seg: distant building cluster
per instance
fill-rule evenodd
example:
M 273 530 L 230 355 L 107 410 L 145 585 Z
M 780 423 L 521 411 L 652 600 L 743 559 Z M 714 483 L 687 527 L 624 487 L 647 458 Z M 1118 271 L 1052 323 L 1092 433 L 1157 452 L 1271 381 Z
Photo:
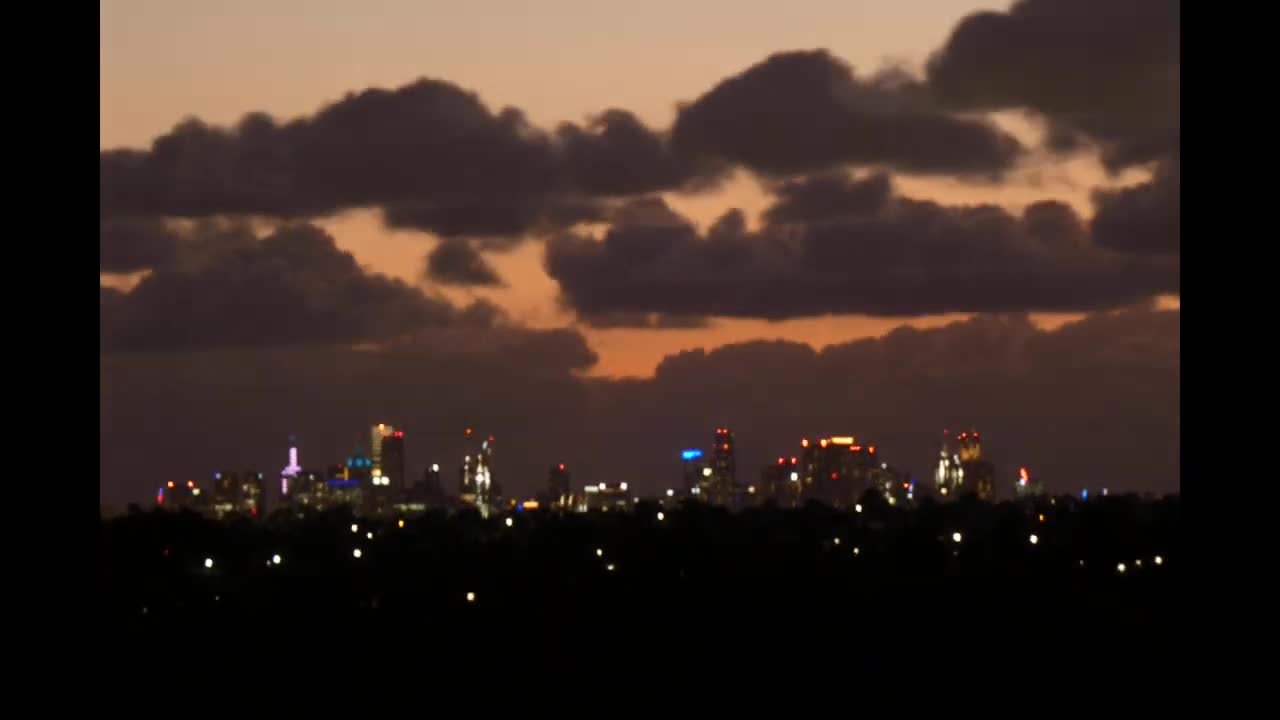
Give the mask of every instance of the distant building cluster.
M 945 429 L 931 483 L 918 484 L 913 475 L 887 462 L 872 444 L 862 443 L 853 433 L 800 439 L 797 446 L 761 468 L 755 483 L 738 478 L 736 434 L 728 427 L 715 428 L 710 447 L 682 450 L 679 481 L 653 498 L 660 507 L 692 501 L 736 509 L 767 504 L 790 509 L 814 501 L 838 508 L 859 508 L 867 497 L 878 497 L 891 506 L 909 507 L 927 496 L 940 501 L 971 495 L 988 502 L 996 498 L 995 468 L 984 454 L 978 431 L 966 431 L 953 436 Z M 483 518 L 499 513 L 539 510 L 563 512 L 629 511 L 641 498 L 623 482 L 587 482 L 575 487 L 568 466 L 561 461 L 550 466 L 544 490 L 527 499 L 504 497 L 495 461 L 496 438 L 465 429 L 465 451 L 458 467 L 457 496 L 447 494 L 439 463 L 430 464 L 415 483 L 406 472 L 404 431 L 381 422 L 369 429 L 368 452 L 358 443 L 345 460 L 317 471 L 301 465 L 298 438 L 290 435 L 285 468 L 279 471 L 277 509 L 304 513 L 347 505 L 366 517 L 383 517 L 423 512 L 429 509 L 474 508 Z M 167 482 L 156 491 L 157 506 L 198 511 L 220 519 L 236 516 L 265 516 L 267 479 L 257 471 L 218 471 L 208 488 L 192 480 Z M 1023 467 L 1012 484 L 1013 497 L 1021 501 L 1044 495 L 1043 484 Z

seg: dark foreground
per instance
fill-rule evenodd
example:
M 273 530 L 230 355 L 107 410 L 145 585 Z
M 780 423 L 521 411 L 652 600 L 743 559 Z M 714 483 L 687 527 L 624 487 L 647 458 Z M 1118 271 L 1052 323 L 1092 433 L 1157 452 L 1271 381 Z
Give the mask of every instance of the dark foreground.
M 910 678 L 925 687 L 1130 687 L 1166 696 L 1176 690 L 1178 616 L 1175 611 L 1182 563 L 1179 501 L 1113 497 L 1077 504 L 1065 498 L 1037 507 L 963 502 L 902 511 L 880 506 L 849 514 L 818 507 L 787 511 L 764 509 L 731 514 L 705 506 L 663 510 L 643 505 L 634 512 L 560 516 L 528 513 L 483 520 L 473 513 L 369 521 L 339 512 L 309 517 L 218 523 L 193 515 L 137 513 L 101 523 L 98 566 L 99 612 L 108 637 L 159 663 L 145 648 L 165 646 L 171 652 L 240 648 L 254 653 L 259 665 L 287 664 L 302 656 L 323 663 L 354 643 L 398 666 L 406 648 L 417 659 L 459 667 L 473 661 L 499 669 L 553 663 L 618 663 L 698 676 L 727 673 L 746 683 L 772 683 L 794 674 L 834 681 L 850 672 Z

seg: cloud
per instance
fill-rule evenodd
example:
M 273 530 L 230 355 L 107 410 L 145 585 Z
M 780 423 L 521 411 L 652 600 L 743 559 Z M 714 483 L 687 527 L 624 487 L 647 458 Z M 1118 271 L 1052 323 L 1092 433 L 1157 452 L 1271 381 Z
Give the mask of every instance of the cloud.
M 927 71 L 929 89 L 949 108 L 965 111 L 986 111 L 1017 108 L 1031 109 L 1048 119 L 1050 126 L 1049 146 L 1059 150 L 1076 149 L 1087 141 L 1102 146 L 1105 162 L 1114 169 L 1160 159 L 1178 148 L 1180 135 L 1180 3 L 1167 0 L 1019 0 L 1007 12 L 981 11 L 964 18 L 953 30 L 945 44 L 929 60 Z
M 1176 153 L 1174 158 L 1159 165 L 1150 181 L 1128 188 L 1095 192 L 1094 199 L 1096 210 L 1092 223 L 1092 231 L 1095 239 L 1101 245 L 1126 252 L 1171 255 L 1180 255 L 1180 164 Z
M 364 271 L 350 254 L 339 250 L 330 236 L 313 225 L 284 226 L 265 238 L 242 245 L 216 244 L 213 250 L 196 253 L 158 268 L 128 293 L 103 293 L 101 323 L 103 351 L 170 351 L 236 347 L 284 346 L 310 344 L 353 344 L 382 341 L 429 328 L 492 322 L 494 313 L 483 309 L 459 310 L 445 300 L 431 298 L 400 281 Z
M 1065 204 L 1049 201 L 1033 204 L 1019 216 L 995 206 L 951 206 L 894 195 L 886 176 L 845 177 L 830 173 L 779 185 L 777 202 L 762 214 L 767 223 L 757 232 L 747 232 L 740 212 L 728 212 L 706 236 L 656 198 L 639 199 L 618 214 L 602 238 L 567 233 L 547 243 L 546 270 L 560 285 L 562 302 L 586 316 L 614 313 L 658 313 L 670 316 L 727 316 L 777 319 L 833 313 L 904 316 L 962 312 L 1081 311 L 1120 306 L 1179 288 L 1177 259 L 1115 252 L 1094 243 L 1080 218 Z
M 100 154 L 100 204 L 104 218 L 173 216 L 260 215 L 284 218 L 311 217 L 359 207 L 381 207 L 390 226 L 422 229 L 448 237 L 513 236 L 559 228 L 600 217 L 602 199 L 631 193 L 674 189 L 695 181 L 694 173 L 713 172 L 709 165 L 682 161 L 673 155 L 664 136 L 650 130 L 629 112 L 610 109 L 584 127 L 565 123 L 553 135 L 530 125 L 518 109 L 505 108 L 493 113 L 476 95 L 447 82 L 424 79 L 393 90 L 373 89 L 351 94 L 311 115 L 282 123 L 263 113 L 249 113 L 233 128 L 219 128 L 190 118 L 154 141 L 150 150 L 110 150 Z
M 527 496 L 543 488 L 548 464 L 566 462 L 576 484 L 628 481 L 639 495 L 654 495 L 679 483 L 681 449 L 708 446 L 714 427 L 730 426 L 737 433 L 739 480 L 750 483 L 772 457 L 798 451 L 800 437 L 852 433 L 922 481 L 930 475 L 942 428 L 979 428 L 1006 495 L 1020 465 L 1029 467 L 1057 492 L 1091 489 L 1177 491 L 1180 477 L 1180 313 L 1133 306 L 1046 331 L 1038 329 L 1022 314 L 982 316 L 927 331 L 901 327 L 885 336 L 836 344 L 820 349 L 785 341 L 743 343 L 670 355 L 649 380 L 582 378 L 575 373 L 595 361 L 582 336 L 572 331 L 450 327 L 371 351 L 329 346 L 106 355 L 102 356 L 101 496 L 115 505 L 146 498 L 167 478 L 208 478 L 214 470 L 256 467 L 269 474 L 285 464 L 288 435 L 301 435 L 303 466 L 322 468 L 345 456 L 375 422 L 388 422 L 405 431 L 408 470 L 415 479 L 433 461 L 454 478 L 464 451 L 463 428 L 497 436 L 497 479 L 514 495 Z
M 428 256 L 424 275 L 429 279 L 445 284 L 468 286 L 501 286 L 503 282 L 496 271 L 471 244 L 464 240 L 450 239 L 441 242 Z
M 905 172 L 996 176 L 1013 166 L 1023 150 L 1017 140 L 984 120 L 955 117 L 936 107 L 918 81 L 896 71 L 865 78 L 857 77 L 850 67 L 824 50 L 778 53 L 728 79 L 679 110 L 672 134 L 673 148 L 682 155 L 713 158 L 735 163 L 767 175 L 795 174 L 848 165 L 881 165 Z

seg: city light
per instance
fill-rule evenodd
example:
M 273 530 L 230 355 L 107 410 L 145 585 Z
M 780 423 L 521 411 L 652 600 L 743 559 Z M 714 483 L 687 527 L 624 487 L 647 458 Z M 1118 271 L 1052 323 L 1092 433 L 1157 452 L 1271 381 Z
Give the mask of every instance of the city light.
M 513 527 L 514 522 L 512 518 L 508 517 L 505 520 L 505 524 L 507 528 Z
M 598 484 L 598 488 L 601 492 L 602 491 L 606 490 L 606 483 L 600 483 Z
M 756 493 L 756 489 L 754 485 L 748 487 L 748 493 L 750 494 L 754 494 Z
M 696 449 L 690 449 L 688 450 L 684 450 L 681 455 L 683 460 L 687 461 L 697 459 L 703 457 L 703 451 Z M 562 465 L 561 469 L 563 469 Z
M 962 540 L 962 534 L 959 532 L 954 532 L 952 535 L 952 539 L 954 543 L 960 543 Z
M 855 504 L 855 510 L 858 514 L 863 512 L 863 506 L 859 503 L 860 504 Z
M 620 488 L 622 491 L 626 491 L 628 489 L 628 485 L 626 482 L 622 482 L 624 483 L 621 483 Z
M 596 552 L 597 557 L 602 557 L 603 555 L 603 551 L 601 548 L 597 548 L 595 552 Z
M 860 548 L 856 547 L 854 547 L 853 550 L 853 554 L 857 557 L 860 553 Z
M 439 465 L 433 463 L 431 467 L 433 473 L 434 472 L 439 472 Z
M 1141 559 L 1137 559 L 1136 561 L 1135 559 L 1135 566 L 1137 567 L 1141 567 L 1142 563 Z
M 703 476 L 706 477 L 710 477 L 713 473 L 713 472 L 712 468 L 708 467 L 703 469 Z
M 1046 522 L 1045 521 L 1045 515 L 1043 514 L 1039 514 L 1038 517 L 1038 521 L 1042 523 Z
M 473 592 L 467 592 L 465 596 L 467 603 L 474 603 L 476 599 L 476 594 Z
M 362 557 L 362 553 L 361 549 L 357 548 L 356 547 L 353 551 L 353 557 L 358 559 Z
M 658 521 L 662 521 L 665 519 L 665 515 L 662 511 L 658 511 L 657 514 L 657 519 Z
M 611 572 L 615 570 L 615 565 L 613 564 L 608 564 L 606 567 L 607 571 Z
M 673 497 L 674 493 L 674 489 L 667 489 L 666 493 L 667 497 Z
M 280 565 L 282 561 L 282 557 L 278 554 L 274 554 L 271 559 L 272 564 L 276 565 Z
M 214 562 L 212 558 L 206 558 L 204 561 L 204 568 L 208 569 L 213 567 Z
M 366 533 L 366 535 L 367 539 L 372 540 L 374 535 L 372 531 Z
M 405 526 L 405 522 L 403 519 L 399 519 L 397 523 L 398 527 L 400 528 L 404 528 Z
M 1154 557 L 1153 562 L 1157 565 L 1161 565 L 1163 564 L 1163 560 L 1161 556 L 1158 555 Z
M 1126 567 L 1124 563 L 1118 563 L 1116 569 L 1118 573 L 1122 574 L 1126 572 Z
M 802 447 L 807 448 L 809 447 L 809 440 L 807 439 L 802 439 Z
M 1031 534 L 1029 538 L 1030 543 L 1033 545 L 1038 544 L 1038 536 L 1034 534 Z
M 833 541 L 836 546 L 840 545 L 841 541 L 840 537 L 835 537 Z
M 351 531 L 353 534 L 358 532 L 358 525 L 353 523 L 350 527 Z
M 799 480 L 799 476 L 798 472 L 792 471 L 790 475 L 790 479 L 792 482 L 796 482 Z
M 830 438 L 830 443 L 838 445 L 852 445 L 854 442 L 854 438 L 851 436 L 842 436 L 840 437 L 834 437 Z

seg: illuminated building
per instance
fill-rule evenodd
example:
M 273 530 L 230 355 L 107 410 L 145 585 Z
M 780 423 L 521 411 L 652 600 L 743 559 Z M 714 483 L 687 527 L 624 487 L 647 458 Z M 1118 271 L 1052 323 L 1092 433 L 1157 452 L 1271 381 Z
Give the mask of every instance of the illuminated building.
M 939 454 L 939 460 L 934 472 L 935 490 L 939 498 L 958 498 L 965 488 L 964 472 L 959 454 L 952 454 L 945 438 L 949 433 L 944 429 L 944 439 Z
M 395 431 L 383 438 L 381 448 L 381 466 L 377 458 L 373 459 L 375 468 L 380 467 L 382 480 L 380 485 L 398 491 L 407 486 L 405 468 L 405 443 L 403 431 Z
M 264 511 L 264 482 L 262 473 L 247 471 L 245 472 L 215 472 L 210 507 L 214 516 L 220 519 L 232 516 L 241 515 L 260 518 Z
M 727 506 L 733 505 L 737 493 L 736 464 L 736 445 L 733 433 L 727 428 L 717 428 L 712 453 L 712 482 L 709 499 L 711 503 Z
M 713 486 L 714 468 L 704 457 L 703 451 L 696 449 L 686 449 L 680 454 L 684 465 L 682 474 L 684 495 L 688 497 L 695 497 L 705 500 L 710 498 Z
M 780 456 L 775 463 L 768 464 L 762 469 L 757 490 L 757 502 L 766 502 L 772 499 L 780 507 L 799 507 L 803 485 L 801 481 L 799 459 L 796 455 L 789 458 Z
M 394 426 L 381 423 L 372 427 L 370 433 L 370 459 L 372 462 L 372 475 L 375 477 L 381 477 L 383 469 L 383 440 L 393 435 L 394 431 Z
M 627 483 L 622 483 L 611 486 L 605 483 L 600 483 L 596 485 L 589 485 L 584 488 L 579 500 L 578 512 L 602 511 L 606 512 L 611 510 L 620 511 L 629 510 L 632 506 L 633 497 L 629 491 Z
M 799 495 L 806 499 L 818 500 L 837 507 L 852 507 L 869 488 L 886 488 L 886 465 L 880 462 L 875 446 L 863 446 L 851 435 L 820 438 L 811 442 L 806 438 L 801 441 L 800 461 L 796 470 Z M 801 502 L 799 496 L 792 501 Z
M 543 500 L 549 509 L 558 509 L 565 510 L 572 509 L 574 501 L 569 471 L 564 463 L 559 463 L 550 467 L 548 481 L 548 490 Z
M 367 459 L 358 454 L 348 459 L 348 463 L 331 466 L 326 473 L 324 507 L 331 508 L 345 505 L 355 509 L 362 508 L 363 490 L 360 478 L 367 478 L 371 467 L 371 460 L 367 468 L 364 463 Z
M 180 511 L 206 512 L 212 504 L 210 496 L 193 480 L 184 481 L 168 481 L 157 489 L 156 496 L 156 502 L 158 507 Z
M 1043 496 L 1044 492 L 1042 484 L 1038 478 L 1032 478 L 1029 474 L 1028 469 L 1024 467 L 1019 470 L 1019 476 L 1015 483 L 1015 497 L 1019 499 L 1028 499 L 1037 498 Z
M 487 518 L 492 510 L 500 503 L 501 497 L 500 489 L 493 478 L 493 461 L 494 439 L 492 435 L 486 440 L 482 441 L 477 453 L 465 455 L 461 471 L 461 498 L 463 502 L 475 506 L 482 516 Z M 469 428 L 467 433 L 469 437 L 471 433 Z
M 302 469 L 299 463 L 299 454 L 296 436 L 290 435 L 289 439 L 288 464 L 281 470 L 281 487 L 280 498 L 282 503 L 288 502 L 296 479 Z
M 970 488 L 981 500 L 991 502 L 995 500 L 995 479 L 994 466 L 983 457 L 979 433 L 975 431 L 961 433 L 958 438 L 960 462 L 964 477 Z

